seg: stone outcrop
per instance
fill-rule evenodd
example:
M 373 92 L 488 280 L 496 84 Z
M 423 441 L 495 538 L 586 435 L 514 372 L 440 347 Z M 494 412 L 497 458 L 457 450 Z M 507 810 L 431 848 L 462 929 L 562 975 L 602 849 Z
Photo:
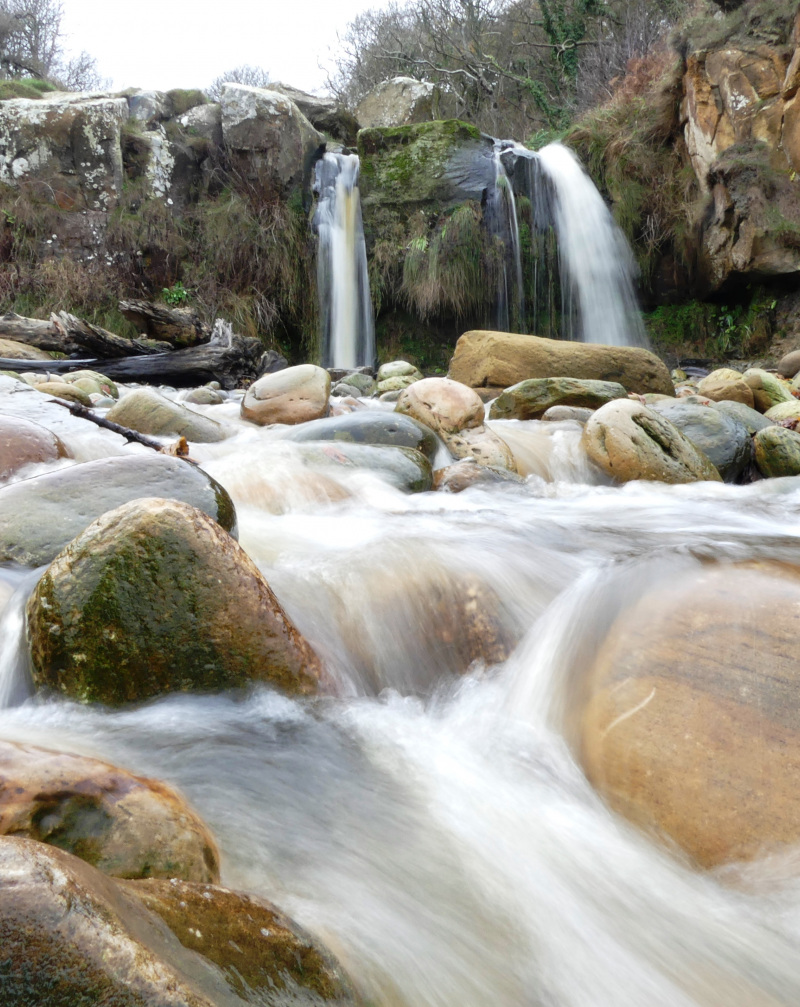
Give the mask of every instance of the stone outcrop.
M 694 571 L 650 592 L 620 616 L 607 635 L 589 675 L 581 732 L 581 758 L 589 779 L 615 809 L 638 824 L 667 834 L 704 867 L 796 846 L 800 836 L 800 801 L 795 768 L 800 758 L 800 736 L 795 715 L 799 671 L 794 645 L 800 626 L 800 578 L 796 569 L 763 563 L 755 568 L 719 566 Z
M 547 339 L 533 336 L 478 330 L 464 333 L 458 341 L 449 367 L 449 377 L 472 387 L 500 391 L 527 379 L 564 377 L 617 382 L 627 391 L 642 394 L 649 392 L 673 395 L 674 390 L 668 369 L 653 353 L 641 348 L 616 347 Z
M 0 835 L 13 835 L 51 844 L 75 855 L 109 875 L 124 878 L 177 878 L 198 882 L 219 881 L 219 856 L 209 830 L 179 795 L 162 783 L 136 776 L 97 760 L 0 740 Z
M 381 128 L 401 126 L 446 118 L 454 113 L 447 98 L 436 85 L 409 77 L 400 76 L 382 82 L 374 87 L 360 102 L 356 109 L 356 117 L 363 128 Z
M 283 95 L 291 100 L 306 117 L 315 129 L 348 146 L 355 146 L 357 133 L 360 127 L 356 117 L 333 99 L 304 92 L 292 86 L 277 82 L 269 82 L 269 89 Z
M 216 690 L 243 687 L 254 681 L 266 682 L 290 694 L 313 695 L 327 679 L 316 655 L 288 618 L 260 571 L 235 540 L 202 511 L 174 500 L 139 499 L 108 512 L 83 531 L 47 568 L 29 601 L 27 612 L 35 683 L 81 701 L 118 705 L 172 692 Z

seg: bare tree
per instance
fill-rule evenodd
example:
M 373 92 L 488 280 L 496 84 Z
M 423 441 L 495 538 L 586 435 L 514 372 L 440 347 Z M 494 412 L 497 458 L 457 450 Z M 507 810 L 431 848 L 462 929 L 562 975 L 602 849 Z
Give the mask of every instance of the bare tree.
M 268 87 L 270 80 L 269 72 L 262 67 L 247 64 L 243 64 L 223 73 L 214 79 L 205 90 L 206 95 L 213 101 L 219 101 L 223 83 L 237 83 L 255 87 Z

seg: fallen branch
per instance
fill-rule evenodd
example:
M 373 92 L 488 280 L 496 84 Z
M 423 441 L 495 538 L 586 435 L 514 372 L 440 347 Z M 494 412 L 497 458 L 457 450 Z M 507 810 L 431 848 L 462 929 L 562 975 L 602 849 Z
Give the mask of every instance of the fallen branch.
M 184 437 L 180 437 L 176 443 L 168 446 L 150 437 L 99 416 L 83 405 L 55 398 L 50 399 L 50 401 L 67 409 L 74 415 L 92 422 L 96 425 L 120 435 L 130 442 L 135 442 L 163 453 L 174 455 L 196 464 L 188 456 L 188 445 Z

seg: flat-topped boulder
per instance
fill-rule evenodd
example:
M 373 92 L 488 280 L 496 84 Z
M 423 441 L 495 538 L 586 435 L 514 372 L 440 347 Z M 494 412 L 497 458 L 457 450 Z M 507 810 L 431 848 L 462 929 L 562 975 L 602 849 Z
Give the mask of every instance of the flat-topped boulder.
M 449 377 L 472 387 L 502 390 L 528 379 L 567 377 L 620 383 L 628 392 L 674 395 L 674 389 L 667 366 L 654 353 L 639 347 L 621 347 L 542 338 L 535 336 L 480 330 L 474 330 L 463 334 L 458 340 L 449 370 Z

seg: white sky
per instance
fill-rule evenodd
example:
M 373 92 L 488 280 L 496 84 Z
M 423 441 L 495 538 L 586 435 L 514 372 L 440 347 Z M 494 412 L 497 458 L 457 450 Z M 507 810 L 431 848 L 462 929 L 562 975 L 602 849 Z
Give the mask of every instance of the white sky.
M 324 90 L 325 72 L 318 65 L 328 63 L 336 47 L 336 36 L 359 11 L 385 5 L 385 0 L 181 0 L 63 0 L 65 47 L 69 53 L 84 49 L 97 59 L 101 75 L 112 79 L 115 90 L 130 87 L 165 90 L 177 87 L 205 87 L 218 75 L 240 64 L 251 64 L 267 68 L 271 79 L 307 90 Z

